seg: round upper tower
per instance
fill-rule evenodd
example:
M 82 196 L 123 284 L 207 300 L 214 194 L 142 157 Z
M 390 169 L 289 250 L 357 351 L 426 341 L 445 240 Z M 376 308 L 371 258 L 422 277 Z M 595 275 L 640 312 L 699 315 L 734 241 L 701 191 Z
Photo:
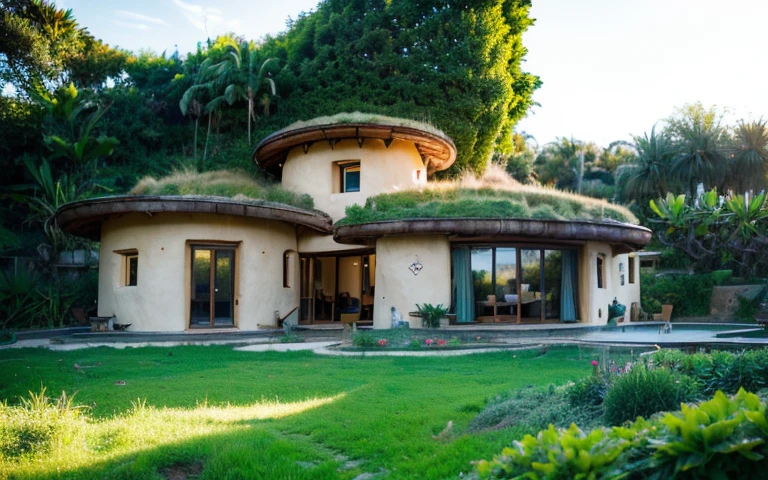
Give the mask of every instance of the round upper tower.
M 367 198 L 376 195 L 425 185 L 429 174 L 449 168 L 456 159 L 456 149 L 453 141 L 442 132 L 426 124 L 404 119 L 356 113 L 322 117 L 306 122 L 296 123 L 267 137 L 255 148 L 254 159 L 259 166 L 282 178 L 283 188 L 312 195 L 316 208 L 327 213 L 335 220 L 345 217 L 345 207 L 354 204 L 364 204 Z

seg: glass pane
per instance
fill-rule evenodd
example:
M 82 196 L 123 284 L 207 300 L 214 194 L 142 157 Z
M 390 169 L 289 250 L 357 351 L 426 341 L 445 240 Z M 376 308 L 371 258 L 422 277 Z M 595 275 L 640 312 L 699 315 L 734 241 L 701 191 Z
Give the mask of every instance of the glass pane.
M 496 290 L 497 301 L 504 302 L 517 303 L 517 288 L 516 265 L 516 248 L 496 248 Z
M 215 252 L 216 257 L 215 276 L 215 289 L 214 293 L 215 299 L 214 324 L 218 325 L 223 324 L 233 324 L 233 302 L 234 294 L 233 290 L 234 278 L 233 274 L 234 256 L 234 252 L 225 250 Z
M 344 180 L 345 192 L 360 192 L 360 171 L 359 167 L 351 167 L 344 170 Z
M 210 325 L 210 279 L 211 257 L 211 250 L 193 250 L 192 275 L 191 325 Z
M 128 258 L 128 268 L 129 272 L 128 279 L 128 286 L 137 286 L 137 276 L 138 256 L 132 256 Z
M 494 294 L 492 279 L 493 260 L 491 248 L 472 248 L 470 251 L 471 259 L 472 277 L 476 307 L 476 317 L 493 315 L 493 307 L 487 305 L 487 297 Z
M 561 295 L 563 264 L 563 253 L 559 250 L 545 250 L 544 263 L 544 273 L 545 283 L 544 287 L 545 293 L 545 318 L 560 318 Z
M 521 316 L 530 320 L 539 320 L 541 315 L 541 257 L 539 249 L 521 249 Z

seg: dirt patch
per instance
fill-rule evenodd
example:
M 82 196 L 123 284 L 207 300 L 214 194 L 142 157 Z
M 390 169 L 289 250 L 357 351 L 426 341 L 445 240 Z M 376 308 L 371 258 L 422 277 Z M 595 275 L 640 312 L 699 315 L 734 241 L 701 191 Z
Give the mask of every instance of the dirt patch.
M 161 470 L 160 472 L 163 477 L 168 480 L 185 480 L 198 478 L 202 471 L 204 466 L 203 461 L 198 461 L 191 463 L 176 463 Z

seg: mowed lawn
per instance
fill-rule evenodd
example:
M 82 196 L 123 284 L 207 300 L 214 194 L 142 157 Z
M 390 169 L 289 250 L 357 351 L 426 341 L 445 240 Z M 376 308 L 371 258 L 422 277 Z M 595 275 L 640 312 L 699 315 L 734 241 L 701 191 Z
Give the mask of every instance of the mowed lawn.
M 291 478 L 353 478 L 368 471 L 380 478 L 453 478 L 471 470 L 471 461 L 492 456 L 524 432 L 514 429 L 478 434 L 464 433 L 469 422 L 492 396 L 531 385 L 561 384 L 589 374 L 591 366 L 576 348 L 554 348 L 547 351 L 508 352 L 457 357 L 385 357 L 355 358 L 318 356 L 309 352 L 269 353 L 238 352 L 227 346 L 165 348 L 91 349 L 67 352 L 30 349 L 0 350 L 0 399 L 12 404 L 45 386 L 50 397 L 75 394 L 75 404 L 90 406 L 62 441 L 38 455 L 5 457 L 0 462 L 0 477 L 23 478 Z

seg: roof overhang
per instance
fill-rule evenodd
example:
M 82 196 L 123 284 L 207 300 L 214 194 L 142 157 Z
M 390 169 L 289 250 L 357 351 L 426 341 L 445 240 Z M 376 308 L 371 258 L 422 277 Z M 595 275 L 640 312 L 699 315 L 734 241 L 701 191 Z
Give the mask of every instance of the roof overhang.
M 332 148 L 340 140 L 356 139 L 361 147 L 366 139 L 382 140 L 388 146 L 391 141 L 398 140 L 412 142 L 421 156 L 430 173 L 445 170 L 453 164 L 456 158 L 456 146 L 450 138 L 413 127 L 368 123 L 341 123 L 336 124 L 313 126 L 278 131 L 263 139 L 257 146 L 254 153 L 254 159 L 259 166 L 265 169 L 270 169 L 282 167 L 291 149 L 301 146 L 306 154 L 311 145 L 318 142 L 329 142 Z
M 508 219 L 448 218 L 446 219 L 415 219 L 374 222 L 357 225 L 344 225 L 335 227 L 334 236 L 335 241 L 347 244 L 374 244 L 377 239 L 384 236 L 405 235 L 447 235 L 453 241 L 472 239 L 492 239 L 496 241 L 516 241 L 535 240 L 539 243 L 543 240 L 554 243 L 596 241 L 608 243 L 613 246 L 614 254 L 625 253 L 641 249 L 651 241 L 652 232 L 644 227 L 612 221 L 571 221 L 528 219 Z
M 59 228 L 69 233 L 94 240 L 99 240 L 101 232 L 101 224 L 108 219 L 131 213 L 145 213 L 151 215 L 159 213 L 199 214 L 212 214 L 261 219 L 277 220 L 305 227 L 318 232 L 328 234 L 332 233 L 332 222 L 329 216 L 321 212 L 305 210 L 282 204 L 256 200 L 248 201 L 238 201 L 223 197 L 169 196 L 113 196 L 79 201 L 66 204 L 60 207 L 55 214 L 55 221 Z

